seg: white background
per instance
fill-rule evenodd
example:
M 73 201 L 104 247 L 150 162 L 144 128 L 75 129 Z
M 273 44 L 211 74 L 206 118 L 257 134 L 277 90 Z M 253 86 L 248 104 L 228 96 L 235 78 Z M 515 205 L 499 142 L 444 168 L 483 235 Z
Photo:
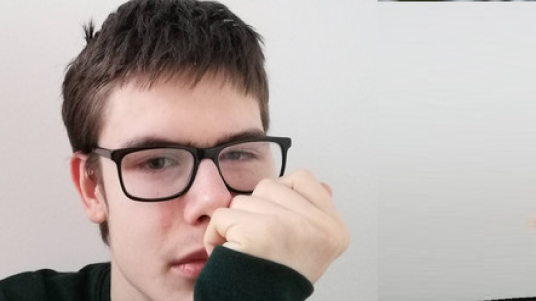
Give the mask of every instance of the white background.
M 377 76 L 378 116 L 375 134 L 378 149 L 379 255 L 379 299 L 383 301 L 418 300 L 434 301 L 479 300 L 511 297 L 536 296 L 536 229 L 530 226 L 536 214 L 536 79 L 536 3 L 404 3 L 384 2 L 377 5 Z
M 309 300 L 377 300 L 377 192 L 373 125 L 375 112 L 373 93 L 373 2 L 363 4 L 353 0 L 292 2 L 288 1 L 224 1 L 243 19 L 252 25 L 264 36 L 271 86 L 272 134 L 292 136 L 294 143 L 290 154 L 290 168 L 307 167 L 333 186 L 336 203 L 352 232 L 352 243 L 348 252 L 336 261 L 316 286 L 316 294 Z M 68 167 L 70 148 L 61 120 L 61 85 L 66 64 L 78 54 L 84 45 L 82 25 L 93 17 L 98 25 L 121 1 L 26 0 L 0 2 L 0 184 L 0 278 L 22 271 L 49 268 L 65 271 L 77 270 L 89 263 L 108 260 L 108 252 L 100 240 L 97 227 L 87 220 L 69 178 Z
M 294 142 L 290 155 L 290 168 L 308 167 L 334 187 L 336 203 L 352 232 L 352 244 L 347 253 L 335 262 L 318 284 L 313 300 L 407 301 L 420 300 L 477 300 L 536 295 L 536 229 L 531 226 L 536 215 L 536 123 L 534 98 L 536 94 L 536 6 L 532 3 L 382 3 L 347 0 L 295 2 L 287 1 L 234 1 L 225 2 L 240 16 L 264 35 L 271 83 L 272 134 L 293 136 Z M 60 116 L 60 89 L 65 65 L 84 47 L 81 25 L 92 17 L 99 23 L 122 1 L 0 1 L 0 192 L 0 278 L 21 271 L 46 267 L 61 270 L 76 270 L 88 263 L 107 260 L 107 250 L 100 241 L 97 228 L 86 220 L 68 175 L 69 146 Z

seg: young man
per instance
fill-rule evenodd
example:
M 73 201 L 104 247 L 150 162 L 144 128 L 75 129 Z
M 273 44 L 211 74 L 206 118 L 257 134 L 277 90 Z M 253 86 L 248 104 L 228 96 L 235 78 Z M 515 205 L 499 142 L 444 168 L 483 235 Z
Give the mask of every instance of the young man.
M 117 301 L 152 300 L 305 300 L 312 292 L 312 285 L 319 279 L 331 262 L 348 247 L 348 232 L 334 207 L 329 186 L 320 182 L 309 172 L 302 170 L 283 176 L 290 139 L 265 136 L 268 129 L 268 87 L 259 35 L 220 3 L 173 0 L 133 0 L 123 5 L 104 22 L 97 33 L 91 24 L 86 29 L 87 46 L 70 65 L 63 84 L 63 116 L 73 150 L 71 174 L 88 218 L 100 226 L 103 239 L 110 247 L 111 263 L 90 265 L 76 273 L 61 273 L 45 270 L 13 276 L 0 282 L 0 300 L 112 300 Z

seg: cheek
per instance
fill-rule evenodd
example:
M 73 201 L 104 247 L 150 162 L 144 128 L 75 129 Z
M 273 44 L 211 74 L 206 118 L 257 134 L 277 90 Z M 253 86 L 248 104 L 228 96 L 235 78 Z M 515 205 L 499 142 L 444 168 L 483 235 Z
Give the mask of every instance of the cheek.
M 121 250 L 139 255 L 158 252 L 166 241 L 175 241 L 180 238 L 179 230 L 184 228 L 184 203 L 179 200 L 173 200 L 161 202 L 142 202 L 131 200 L 123 193 L 117 173 L 115 164 L 102 164 L 103 171 L 104 191 L 108 205 L 108 220 L 110 235 L 110 241 L 111 245 L 116 252 L 122 252 Z
M 137 248 L 150 249 L 152 245 L 157 251 L 165 241 L 168 241 L 170 236 L 177 236 L 173 229 L 181 228 L 179 224 L 183 221 L 182 209 L 178 207 L 179 202 L 175 201 L 157 202 L 153 203 L 147 202 L 140 202 L 132 200 L 126 197 L 119 188 L 111 193 L 107 193 L 109 206 L 109 214 L 110 236 L 112 244 L 121 244 L 123 249 Z
M 142 203 L 134 202 L 138 210 L 137 212 L 140 217 L 156 231 L 157 231 L 162 235 L 173 235 L 177 233 L 171 233 L 173 229 L 180 228 L 184 220 L 183 215 L 184 209 L 181 202 L 174 200 L 151 203 Z

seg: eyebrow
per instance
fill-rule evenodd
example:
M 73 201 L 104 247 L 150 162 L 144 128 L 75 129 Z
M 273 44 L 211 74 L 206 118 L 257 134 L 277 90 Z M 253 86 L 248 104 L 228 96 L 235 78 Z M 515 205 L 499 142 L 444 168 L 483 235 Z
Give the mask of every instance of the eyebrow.
M 143 137 L 137 137 L 130 140 L 123 144 L 120 148 L 130 148 L 149 147 L 167 145 L 177 145 L 191 147 L 197 147 L 200 145 L 196 145 L 191 141 L 175 141 L 160 137 L 156 136 L 145 136 Z M 244 131 L 237 133 L 233 133 L 227 134 L 222 137 L 218 139 L 214 145 L 210 145 L 209 147 L 242 140 L 254 138 L 264 137 L 267 135 L 264 131 L 257 129 L 252 129 Z

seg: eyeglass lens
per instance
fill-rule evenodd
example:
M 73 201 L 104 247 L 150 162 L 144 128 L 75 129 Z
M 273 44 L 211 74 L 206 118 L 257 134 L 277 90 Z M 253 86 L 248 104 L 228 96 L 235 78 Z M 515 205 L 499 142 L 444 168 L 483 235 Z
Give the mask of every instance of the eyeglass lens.
M 139 151 L 127 154 L 121 161 L 121 171 L 123 182 L 126 192 L 135 197 L 147 199 L 165 198 L 181 192 L 187 187 L 193 175 L 195 160 L 194 155 L 185 149 L 169 148 L 158 148 Z M 218 162 L 221 175 L 226 184 L 236 191 L 252 191 L 263 178 L 273 178 L 279 176 L 282 168 L 282 151 L 278 143 L 270 142 L 246 142 L 232 145 L 221 150 L 218 156 Z

